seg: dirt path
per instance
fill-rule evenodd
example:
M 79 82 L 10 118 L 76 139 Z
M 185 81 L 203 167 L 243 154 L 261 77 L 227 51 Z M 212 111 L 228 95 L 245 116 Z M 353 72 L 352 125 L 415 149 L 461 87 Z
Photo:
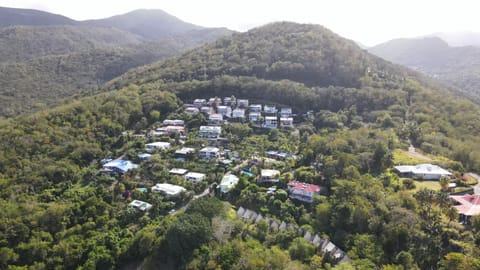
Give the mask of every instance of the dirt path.
M 412 156 L 417 158 L 426 160 L 427 161 L 431 161 L 433 160 L 429 157 L 417 152 L 416 151 L 415 147 L 412 145 L 410 145 L 408 149 L 408 153 Z

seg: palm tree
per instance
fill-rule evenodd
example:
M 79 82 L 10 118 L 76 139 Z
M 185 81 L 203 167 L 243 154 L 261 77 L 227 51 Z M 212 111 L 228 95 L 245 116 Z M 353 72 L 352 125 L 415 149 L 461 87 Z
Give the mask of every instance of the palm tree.
M 439 179 L 439 183 L 441 186 L 442 191 L 446 191 L 448 190 L 448 186 L 450 182 L 450 181 L 449 177 L 445 176 L 443 176 Z

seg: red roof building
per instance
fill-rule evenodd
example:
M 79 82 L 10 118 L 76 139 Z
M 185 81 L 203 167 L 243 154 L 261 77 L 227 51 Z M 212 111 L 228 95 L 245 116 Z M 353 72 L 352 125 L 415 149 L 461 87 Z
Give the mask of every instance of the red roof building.
M 464 194 L 466 195 L 451 196 L 449 197 L 453 200 L 454 206 L 457 210 L 460 215 L 465 215 L 463 216 L 468 217 L 480 215 L 480 195 L 478 194 L 473 195 L 471 194 Z
M 293 199 L 296 199 L 309 203 L 313 202 L 314 195 L 319 194 L 321 189 L 320 186 L 296 181 L 292 181 L 288 183 L 288 189 L 290 193 L 289 197 Z

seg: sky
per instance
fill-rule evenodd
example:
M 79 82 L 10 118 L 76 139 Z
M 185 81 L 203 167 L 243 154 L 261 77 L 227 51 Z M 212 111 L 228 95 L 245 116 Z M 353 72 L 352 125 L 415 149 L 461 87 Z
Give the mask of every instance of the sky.
M 137 9 L 161 9 L 187 22 L 207 27 L 226 27 L 233 30 L 242 31 L 274 21 L 290 21 L 302 23 L 312 23 L 322 25 L 342 36 L 370 46 L 395 38 L 420 36 L 438 32 L 450 32 L 465 31 L 480 32 L 480 17 L 477 13 L 480 9 L 480 1 L 470 0 L 345 0 L 239 0 L 235 1 L 225 0 L 107 0 L 0 0 L 0 6 L 9 7 L 37 9 L 63 15 L 78 20 L 103 18 L 125 13 Z

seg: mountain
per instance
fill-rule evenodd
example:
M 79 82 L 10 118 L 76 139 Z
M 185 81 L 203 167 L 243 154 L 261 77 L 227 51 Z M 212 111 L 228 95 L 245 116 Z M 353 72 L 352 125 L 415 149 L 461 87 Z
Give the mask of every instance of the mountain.
M 480 33 L 472 32 L 438 32 L 440 33 L 435 33 L 428 36 L 433 36 L 438 37 L 445 41 L 451 46 L 456 47 L 471 46 L 480 47 Z
M 116 28 L 136 34 L 149 39 L 153 39 L 172 36 L 175 35 L 183 34 L 189 31 L 202 29 L 204 28 L 190 23 L 187 23 L 161 10 L 148 10 L 145 9 L 141 10 L 136 10 L 125 14 L 119 15 L 104 19 L 83 21 L 82 24 L 87 25 Z
M 26 25 L 0 27 L 0 80 L 2 84 L 0 91 L 0 116 L 13 116 L 20 113 L 38 110 L 50 105 L 60 103 L 64 99 L 83 92 L 97 91 L 101 84 L 114 78 L 133 68 L 164 59 L 222 36 L 231 34 L 230 30 L 219 28 L 204 28 L 185 23 L 161 11 L 138 11 L 104 20 L 81 22 L 57 20 L 57 15 L 39 11 L 5 8 L 0 10 L 0 16 L 11 16 L 1 21 L 8 25 L 18 23 Z M 28 17 L 38 13 L 48 19 L 42 20 L 26 20 L 23 16 Z M 142 36 L 133 32 L 143 33 L 142 28 L 152 36 Z M 47 21 L 56 25 L 48 25 Z
M 73 25 L 77 23 L 76 21 L 64 16 L 59 15 L 37 10 L 0 7 L 0 26 L 28 25 Z
M 450 46 L 444 41 L 437 37 L 428 37 L 430 38 L 407 39 L 400 39 L 394 40 L 369 48 L 369 52 L 392 62 L 406 66 L 422 72 L 434 78 L 451 84 L 465 91 L 468 96 L 476 101 L 480 101 L 480 48 L 471 46 L 461 47 L 454 47 Z
M 61 106 L 0 121 L 0 237 L 3 268 L 60 269 L 137 269 L 137 262 L 146 269 L 440 269 L 446 267 L 474 270 L 479 261 L 477 218 L 473 218 L 473 226 L 462 226 L 446 192 L 414 187 L 426 182 L 403 179 L 392 173 L 392 166 L 400 160 L 394 153 L 406 153 L 410 143 L 456 174 L 480 170 L 480 106 L 458 96 L 456 92 L 410 69 L 388 62 L 361 49 L 352 41 L 344 39 L 322 26 L 281 22 L 222 38 L 162 62 L 136 68 L 109 82 L 103 93 L 85 97 L 78 96 Z M 182 104 L 191 102 L 193 98 L 228 97 L 232 95 L 258 103 L 292 107 L 296 115 L 295 130 L 261 129 L 250 124 L 235 123 L 222 126 L 222 139 L 218 146 L 238 155 L 233 167 L 220 168 L 215 160 L 202 160 L 195 156 L 182 162 L 175 158 L 174 151 L 183 146 L 199 149 L 210 143 L 196 137 L 199 127 L 207 122 L 202 114 L 191 116 L 183 112 Z M 173 148 L 141 161 L 138 156 L 152 139 L 144 135 L 159 127 L 165 119 L 184 119 L 189 132 L 186 140 L 165 136 L 160 140 L 171 142 Z M 260 156 L 251 167 L 251 173 L 274 168 L 281 172 L 274 194 L 239 172 L 252 156 Z M 325 193 L 308 204 L 295 201 L 287 193 L 287 182 L 294 179 L 320 185 Z M 120 157 L 137 161 L 140 166 L 122 176 L 115 177 L 98 173 L 105 157 Z M 227 170 L 241 176 L 238 183 L 228 194 L 214 194 L 196 199 L 208 186 L 218 182 Z M 189 191 L 174 199 L 149 191 L 149 187 L 162 182 L 184 185 Z M 209 178 L 195 185 L 169 175 L 170 168 L 180 168 L 206 173 Z M 267 162 L 262 156 L 270 149 L 280 149 L 296 156 L 286 161 Z M 148 214 L 130 207 L 133 198 L 153 204 Z M 341 250 L 346 251 L 350 260 L 336 267 Z M 242 217 L 255 218 L 255 222 L 242 220 L 234 211 L 246 208 Z M 467 185 L 459 176 L 453 180 L 461 189 Z M 308 240 L 316 241 L 322 248 L 315 247 Z M 327 255 L 321 250 L 333 250 Z

